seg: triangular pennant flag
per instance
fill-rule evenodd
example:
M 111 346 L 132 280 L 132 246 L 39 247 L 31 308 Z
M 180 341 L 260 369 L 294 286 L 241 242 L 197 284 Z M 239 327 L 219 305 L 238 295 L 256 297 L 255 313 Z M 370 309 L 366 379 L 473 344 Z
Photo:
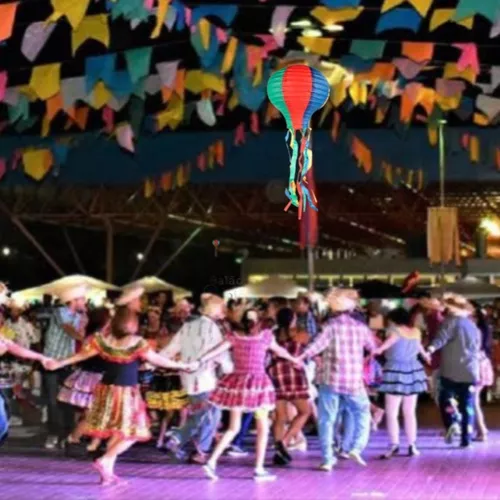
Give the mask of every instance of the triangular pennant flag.
M 35 22 L 30 24 L 24 33 L 21 45 L 21 51 L 26 58 L 31 62 L 35 61 L 35 60 L 47 42 L 56 27 L 55 23 L 48 24 L 45 22 Z

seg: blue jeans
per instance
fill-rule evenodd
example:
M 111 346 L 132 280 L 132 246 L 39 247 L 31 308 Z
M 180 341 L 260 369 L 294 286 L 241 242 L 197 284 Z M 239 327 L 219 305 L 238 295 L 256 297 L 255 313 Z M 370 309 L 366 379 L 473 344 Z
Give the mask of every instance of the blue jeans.
M 354 419 L 351 413 L 349 413 L 347 406 L 343 401 L 340 405 L 339 415 L 336 426 L 337 434 L 338 438 L 337 442 L 342 452 L 347 452 L 351 451 L 354 447 L 354 437 L 356 428 Z
M 333 442 L 335 426 L 340 406 L 344 406 L 353 429 L 352 436 L 350 438 L 352 447 L 349 451 L 360 453 L 364 450 L 368 442 L 370 431 L 370 402 L 368 396 L 365 394 L 357 396 L 336 393 L 330 386 L 320 384 L 319 389 L 318 409 L 319 431 L 319 436 L 323 462 L 328 463 L 334 462 L 333 449 Z
M 248 434 L 254 417 L 253 413 L 245 413 L 242 418 L 242 422 L 240 431 L 236 437 L 233 441 L 233 445 L 243 449 L 244 441 Z
M 181 448 L 188 444 L 192 439 L 196 439 L 197 447 L 202 453 L 209 453 L 221 416 L 221 412 L 219 408 L 209 403 L 208 399 L 210 394 L 208 393 L 201 394 L 188 396 L 189 402 L 188 408 L 189 414 L 185 425 L 180 429 L 173 433 L 173 437 L 178 440 Z
M 0 390 L 0 446 L 6 438 L 8 433 L 9 425 L 9 417 L 6 400 L 4 398 Z
M 441 377 L 440 381 L 439 402 L 440 409 L 443 422 L 447 430 L 449 429 L 452 424 L 460 423 L 461 427 L 461 443 L 464 447 L 469 444 L 471 439 L 472 429 L 475 421 L 474 402 L 474 395 L 475 393 L 473 384 L 455 382 L 451 380 Z M 450 411 L 450 400 L 455 397 L 458 402 L 458 410 L 461 417 L 461 422 L 457 417 L 457 412 Z

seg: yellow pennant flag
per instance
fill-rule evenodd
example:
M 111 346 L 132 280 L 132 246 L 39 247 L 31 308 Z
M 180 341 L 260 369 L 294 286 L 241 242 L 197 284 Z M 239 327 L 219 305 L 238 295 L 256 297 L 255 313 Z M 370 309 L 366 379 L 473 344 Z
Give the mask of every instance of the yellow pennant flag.
M 487 126 L 489 125 L 489 121 L 488 117 L 481 113 L 474 113 L 473 117 L 473 121 L 476 125 L 483 126 Z
M 224 78 L 211 73 L 206 73 L 200 70 L 191 70 L 186 73 L 185 88 L 186 89 L 195 94 L 199 94 L 208 89 L 220 94 L 226 94 L 226 84 Z
M 239 104 L 239 97 L 237 92 L 235 91 L 234 90 L 228 102 L 227 106 L 230 111 L 233 111 Z
M 467 81 L 472 84 L 475 84 L 477 76 L 473 67 L 469 66 L 462 70 L 459 69 L 457 64 L 453 63 L 446 63 L 444 69 L 443 78 L 448 80 L 455 79 L 463 79 Z
M 235 59 L 238 42 L 237 38 L 231 37 L 230 38 L 224 55 L 221 72 L 224 74 L 228 73 L 232 68 Z
M 24 166 L 24 173 L 37 181 L 41 181 L 50 170 L 53 164 L 53 157 L 52 152 L 48 149 L 28 149 L 22 152 L 22 159 Z
M 366 104 L 368 97 L 368 88 L 364 82 L 355 82 L 350 85 L 349 90 L 349 94 L 354 104 L 355 105 Z
M 170 99 L 166 110 L 161 112 L 156 115 L 158 130 L 163 130 L 167 125 L 170 129 L 175 130 L 179 126 L 183 119 L 184 115 L 184 101 L 179 97 L 173 93 Z
M 324 56 L 329 56 L 334 40 L 331 38 L 325 38 L 307 37 L 303 36 L 298 38 L 298 42 L 305 48 L 309 50 L 311 53 Z
M 95 86 L 91 95 L 90 103 L 93 108 L 98 110 L 104 107 L 111 99 L 113 97 L 111 92 L 110 92 L 102 81 L 99 81 Z
M 42 100 L 46 100 L 56 95 L 60 89 L 60 70 L 61 66 L 60 62 L 55 64 L 52 64 L 40 66 L 36 66 L 33 68 L 29 85 L 32 91 Z
M 61 17 L 66 16 L 73 29 L 75 29 L 79 26 L 86 14 L 90 1 L 91 0 L 52 0 L 51 2 L 53 9 L 53 13 L 47 20 L 47 22 L 57 22 Z
M 382 6 L 381 11 L 383 13 L 401 5 L 406 2 L 413 6 L 416 11 L 421 15 L 419 16 L 425 17 L 427 14 L 434 0 L 385 0 Z
M 342 81 L 336 85 L 332 88 L 333 92 L 331 92 L 330 96 L 333 106 L 338 108 L 344 101 L 347 97 L 347 85 L 345 81 Z
M 203 48 L 207 51 L 210 45 L 210 38 L 211 24 L 204 18 L 203 18 L 199 21 L 198 26 L 200 31 L 200 35 L 202 43 Z
M 477 136 L 471 136 L 470 139 L 469 145 L 470 161 L 474 163 L 478 163 L 480 160 L 480 147 L 479 140 Z
M 316 7 L 311 11 L 311 15 L 317 19 L 326 26 L 348 21 L 352 21 L 356 19 L 363 11 L 365 7 L 350 8 L 336 9 L 332 9 L 325 7 Z
M 163 25 L 168 11 L 170 0 L 159 0 L 157 13 L 156 24 L 154 29 L 151 35 L 151 39 L 155 39 L 159 37 Z
M 82 21 L 78 28 L 72 31 L 72 51 L 74 56 L 80 46 L 87 40 L 91 39 L 100 42 L 107 48 L 109 48 L 110 42 L 110 34 L 108 16 L 105 14 L 86 16 Z
M 429 142 L 431 146 L 436 146 L 438 142 L 438 131 L 436 126 L 432 125 L 427 127 L 428 136 Z
M 262 82 L 263 76 L 263 61 L 262 59 L 258 61 L 256 66 L 255 71 L 253 82 L 253 87 L 258 86 Z
M 446 23 L 451 21 L 464 27 L 470 30 L 473 26 L 474 20 L 474 16 L 467 17 L 458 21 L 452 20 L 455 13 L 455 9 L 436 9 L 434 11 L 429 24 L 429 31 L 433 31 L 441 26 Z
M 155 192 L 156 188 L 154 181 L 149 178 L 145 180 L 144 187 L 144 197 L 147 198 L 151 198 Z

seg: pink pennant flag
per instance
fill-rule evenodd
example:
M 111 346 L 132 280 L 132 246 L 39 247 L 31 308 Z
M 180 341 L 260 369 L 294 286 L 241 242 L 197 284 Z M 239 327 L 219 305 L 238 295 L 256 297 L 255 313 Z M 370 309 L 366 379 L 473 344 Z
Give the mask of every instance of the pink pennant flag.
M 16 150 L 13 155 L 12 157 L 11 164 L 11 170 L 16 170 L 20 161 L 22 157 L 22 151 L 20 150 Z
M 404 91 L 410 100 L 413 104 L 418 104 L 420 92 L 423 87 L 422 83 L 412 82 L 406 86 Z
M 407 58 L 396 58 L 392 61 L 404 78 L 409 79 L 414 79 L 427 64 L 426 60 L 422 63 L 417 63 Z
M 133 140 L 133 132 L 131 126 L 127 123 L 123 123 L 116 128 L 116 136 L 118 144 L 123 148 L 130 152 L 134 153 L 135 151 Z
M 284 45 L 288 19 L 295 8 L 294 6 L 279 6 L 274 9 L 271 21 L 271 31 L 279 47 L 283 47 Z
M 114 124 L 114 112 L 110 107 L 106 106 L 103 109 L 102 114 L 102 118 L 105 124 L 105 129 L 106 133 L 110 134 L 113 132 Z
M 237 146 L 244 144 L 246 142 L 245 137 L 245 126 L 243 122 L 239 124 L 235 130 L 234 145 Z
M 228 35 L 226 31 L 224 29 L 217 27 L 216 30 L 216 36 L 218 41 L 222 43 L 226 43 L 228 40 Z
M 275 50 L 279 48 L 277 43 L 273 35 L 266 34 L 264 35 L 257 35 L 257 39 L 258 37 L 264 44 L 263 48 L 261 46 L 262 54 L 263 58 L 266 58 L 270 52 Z
M 144 8 L 147 10 L 151 11 L 153 10 L 154 0 L 144 0 Z
M 257 46 L 247 45 L 247 68 L 250 73 L 255 69 L 257 65 L 262 59 L 262 48 Z
M 185 13 L 185 21 L 188 27 L 189 25 L 190 27 L 192 20 L 192 12 L 190 8 L 186 7 L 184 7 Z
M 6 173 L 7 167 L 7 163 L 5 158 L 0 158 L 0 180 L 3 178 Z
M 368 99 L 368 102 L 370 106 L 370 109 L 373 110 L 375 109 L 377 104 L 377 100 L 376 96 L 372 94 Z
M 445 97 L 454 97 L 462 94 L 466 87 L 465 82 L 460 80 L 449 80 L 440 78 L 436 80 L 436 91 L 440 96 Z
M 468 133 L 464 133 L 461 137 L 461 145 L 463 149 L 468 149 L 470 141 L 470 136 Z
M 475 43 L 457 43 L 453 45 L 454 47 L 460 49 L 462 52 L 460 57 L 457 63 L 457 68 L 459 71 L 463 71 L 470 67 L 471 67 L 476 75 L 480 73 L 480 68 L 477 50 L 477 47 Z
M 258 135 L 260 134 L 260 127 L 258 114 L 255 111 L 251 116 L 250 129 L 253 134 Z
M 5 98 L 5 94 L 7 85 L 8 75 L 6 71 L 2 71 L 4 72 L 0 72 L 0 100 L 1 102 Z
M 202 172 L 206 170 L 207 164 L 207 158 L 205 154 L 206 153 L 202 153 L 198 155 L 197 160 L 197 168 Z
M 223 116 L 227 100 L 227 95 L 225 95 L 217 106 L 216 113 L 217 116 Z

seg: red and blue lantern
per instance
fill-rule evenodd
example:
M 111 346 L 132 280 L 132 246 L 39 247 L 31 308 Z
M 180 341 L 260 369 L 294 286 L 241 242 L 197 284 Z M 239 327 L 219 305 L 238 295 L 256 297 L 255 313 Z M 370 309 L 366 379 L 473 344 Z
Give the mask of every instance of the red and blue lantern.
M 310 145 L 311 132 L 310 123 L 313 114 L 324 106 L 330 95 L 330 86 L 322 73 L 317 69 L 301 64 L 295 64 L 284 68 L 274 73 L 268 81 L 267 92 L 270 102 L 279 110 L 286 120 L 288 131 L 286 137 L 286 143 L 289 150 L 290 166 L 289 185 L 285 192 L 286 196 L 290 200 L 285 210 L 289 208 L 292 204 L 298 208 L 298 215 L 300 219 L 307 206 L 317 211 L 317 200 L 314 192 L 308 184 L 307 179 L 308 174 L 312 174 L 312 151 Z

